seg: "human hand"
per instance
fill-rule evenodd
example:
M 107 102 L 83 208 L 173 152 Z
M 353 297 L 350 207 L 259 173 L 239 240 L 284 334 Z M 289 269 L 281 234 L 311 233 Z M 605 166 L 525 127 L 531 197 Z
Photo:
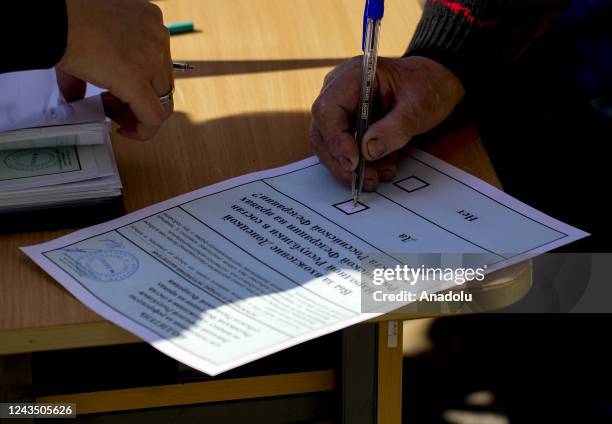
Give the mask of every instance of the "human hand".
M 375 100 L 372 115 L 382 117 L 371 124 L 364 136 L 360 148 L 367 162 L 363 189 L 373 191 L 380 181 L 388 181 L 394 178 L 397 172 L 396 164 L 397 156 L 396 152 L 407 144 L 413 136 L 424 133 L 438 125 L 448 117 L 464 95 L 464 88 L 458 78 L 441 64 L 425 57 L 413 56 L 399 59 L 379 58 L 375 84 Z M 314 151 L 321 161 L 338 179 L 347 184 L 352 181 L 352 174 L 358 164 L 359 152 L 352 125 L 359 103 L 362 69 L 362 56 L 348 60 L 331 71 L 325 78 L 322 90 L 312 107 L 313 118 L 310 133 L 310 140 Z
M 77 99 L 81 92 L 78 80 L 90 82 L 111 92 L 103 97 L 107 112 L 111 118 L 119 123 L 118 134 L 135 139 L 147 139 L 153 136 L 173 111 L 172 102 L 162 106 L 158 97 L 169 93 L 173 86 L 173 71 L 168 30 L 164 27 L 160 9 L 146 0 L 66 0 L 68 19 L 68 40 L 65 54 L 57 65 L 59 85 L 66 100 Z
M 67 102 L 71 102 L 83 99 L 86 93 L 87 86 L 86 82 L 80 79 L 66 73 L 56 68 L 56 77 L 59 89 L 62 95 Z

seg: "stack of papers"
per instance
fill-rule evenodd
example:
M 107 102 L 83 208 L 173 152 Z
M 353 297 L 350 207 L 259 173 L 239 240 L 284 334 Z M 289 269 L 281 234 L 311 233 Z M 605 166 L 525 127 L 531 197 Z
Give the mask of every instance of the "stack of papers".
M 109 124 L 105 116 L 100 95 L 94 95 L 73 103 L 66 103 L 60 95 L 53 70 L 9 73 L 0 77 L 0 89 L 5 95 L 0 101 L 0 212 L 9 212 L 84 203 L 121 196 L 121 184 L 109 136 Z
M 78 203 L 121 196 L 121 183 L 108 136 L 103 144 L 82 146 L 69 146 L 14 150 L 0 150 L 0 211 L 5 212 L 18 210 Z

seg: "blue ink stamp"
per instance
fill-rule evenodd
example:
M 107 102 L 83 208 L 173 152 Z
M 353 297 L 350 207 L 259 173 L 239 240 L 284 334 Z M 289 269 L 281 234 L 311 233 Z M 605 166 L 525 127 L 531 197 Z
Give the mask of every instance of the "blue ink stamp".
M 99 282 L 115 282 L 125 280 L 134 274 L 139 268 L 139 260 L 132 254 L 122 250 L 97 250 L 85 254 L 78 259 L 77 264 L 79 270 L 87 277 Z
M 91 249 L 84 249 L 76 247 L 68 247 L 63 249 L 62 248 L 63 252 L 70 253 L 87 253 L 91 251 Z
M 109 238 L 107 239 L 102 239 L 98 241 L 103 244 L 108 248 L 111 249 L 120 249 L 124 248 L 124 246 L 123 242 Z
M 59 162 L 59 155 L 57 149 L 26 149 L 22 150 L 16 151 L 5 157 L 4 162 L 8 168 L 19 171 L 36 171 L 48 169 L 57 166 Z

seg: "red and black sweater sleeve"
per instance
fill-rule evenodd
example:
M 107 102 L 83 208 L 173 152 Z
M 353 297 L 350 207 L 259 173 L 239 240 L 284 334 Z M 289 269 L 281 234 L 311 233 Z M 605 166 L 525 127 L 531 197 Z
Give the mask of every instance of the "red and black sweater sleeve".
M 0 39 L 3 40 L 0 58 L 0 73 L 33 69 L 41 69 L 53 67 L 62 57 L 66 49 L 68 25 L 65 0 L 23 1 L 10 1 L 3 4 L 2 11 L 3 22 L 0 26 Z
M 416 55 L 428 57 L 444 65 L 459 77 L 467 88 L 484 80 L 503 66 L 516 60 L 549 26 L 560 10 L 569 5 L 570 0 L 428 0 L 424 7 L 423 15 L 405 56 Z

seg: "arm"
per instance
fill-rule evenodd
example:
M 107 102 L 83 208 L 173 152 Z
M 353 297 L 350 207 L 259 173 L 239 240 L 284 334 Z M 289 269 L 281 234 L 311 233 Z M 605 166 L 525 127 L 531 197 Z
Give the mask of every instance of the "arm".
M 471 87 L 486 80 L 504 66 L 518 59 L 523 52 L 547 29 L 553 20 L 563 8 L 569 5 L 570 0 L 428 0 L 424 7 L 423 15 L 405 56 L 422 56 L 427 57 L 443 65 L 456 75 L 466 87 Z
M 0 37 L 3 41 L 0 62 L 0 73 L 36 69 L 51 68 L 60 60 L 66 49 L 68 25 L 65 0 L 45 0 L 35 3 L 24 1 L 17 1 L 5 2 L 2 7 L 4 20 L 0 28 Z

